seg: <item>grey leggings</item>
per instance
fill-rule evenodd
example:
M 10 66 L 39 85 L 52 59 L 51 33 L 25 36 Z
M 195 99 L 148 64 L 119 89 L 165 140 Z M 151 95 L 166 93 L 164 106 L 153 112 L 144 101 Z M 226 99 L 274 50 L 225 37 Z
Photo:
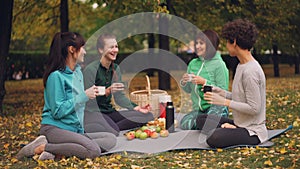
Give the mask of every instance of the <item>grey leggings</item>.
M 83 134 L 77 133 L 62 129 L 56 127 L 51 125 L 42 125 L 40 130 L 40 134 L 46 136 L 48 143 L 45 148 L 45 151 L 49 152 L 55 155 L 62 155 L 67 157 L 74 156 L 84 159 L 85 158 L 95 158 L 101 155 L 101 149 L 108 150 L 115 146 L 116 142 L 116 138 L 113 134 L 109 133 L 95 133 Z
M 84 120 L 85 127 L 86 132 L 90 133 L 95 132 L 108 132 L 112 133 L 117 136 L 119 135 L 120 130 L 124 130 L 131 129 L 137 127 L 139 127 L 154 119 L 153 114 L 149 112 L 150 113 L 142 113 L 137 111 L 131 110 L 126 110 L 122 111 L 115 111 L 107 113 L 94 112 L 90 112 L 86 111 L 85 113 Z

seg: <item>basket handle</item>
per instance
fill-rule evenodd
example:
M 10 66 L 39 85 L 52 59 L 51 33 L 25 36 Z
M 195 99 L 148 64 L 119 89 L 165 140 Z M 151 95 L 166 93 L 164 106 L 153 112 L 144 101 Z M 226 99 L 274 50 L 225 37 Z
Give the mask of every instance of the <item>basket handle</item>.
M 150 97 L 151 93 L 150 80 L 148 75 L 146 75 L 147 83 L 148 87 L 145 88 L 148 90 L 148 94 Z

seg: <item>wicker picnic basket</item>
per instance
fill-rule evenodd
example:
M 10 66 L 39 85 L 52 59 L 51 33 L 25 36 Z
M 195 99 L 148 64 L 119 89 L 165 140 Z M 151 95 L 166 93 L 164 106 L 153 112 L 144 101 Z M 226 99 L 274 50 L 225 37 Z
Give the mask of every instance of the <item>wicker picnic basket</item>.
M 146 74 L 147 84 L 146 90 L 142 90 L 134 91 L 130 93 L 130 99 L 134 102 L 140 106 L 144 106 L 148 104 L 151 106 L 151 111 L 153 114 L 155 118 L 160 116 L 159 97 L 160 96 L 164 95 L 168 95 L 167 91 L 156 89 L 151 90 L 150 84 L 150 80 L 148 76 Z

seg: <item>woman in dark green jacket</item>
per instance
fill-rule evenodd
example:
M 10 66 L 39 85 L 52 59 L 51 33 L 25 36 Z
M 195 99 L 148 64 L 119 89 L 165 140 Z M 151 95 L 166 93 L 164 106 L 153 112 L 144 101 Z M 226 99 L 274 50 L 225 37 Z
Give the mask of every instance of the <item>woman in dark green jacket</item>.
M 95 100 L 89 100 L 86 105 L 85 112 L 85 128 L 87 132 L 109 132 L 118 135 L 121 130 L 125 130 L 130 129 L 141 126 L 154 119 L 153 115 L 150 111 L 150 107 L 141 107 L 134 103 L 130 101 L 122 90 L 124 87 L 119 90 L 115 90 L 114 84 L 122 82 L 122 78 L 119 66 L 113 62 L 116 60 L 119 49 L 118 48 L 118 44 L 115 36 L 108 34 L 104 34 L 98 37 L 97 44 L 97 49 L 100 57 L 96 60 L 88 65 L 83 71 L 84 79 L 84 85 L 86 89 L 94 85 L 99 86 L 105 86 L 105 94 L 102 96 L 97 96 Z M 125 108 L 128 110 L 117 111 L 114 107 L 112 103 L 112 97 L 117 105 L 123 108 Z

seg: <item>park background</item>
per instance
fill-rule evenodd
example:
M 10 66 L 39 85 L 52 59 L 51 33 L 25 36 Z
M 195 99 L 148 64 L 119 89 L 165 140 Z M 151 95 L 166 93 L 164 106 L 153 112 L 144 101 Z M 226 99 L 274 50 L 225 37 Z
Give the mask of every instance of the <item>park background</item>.
M 0 102 L 1 106 L 0 165 L 7 168 L 32 168 L 36 167 L 45 168 L 81 168 L 85 167 L 92 168 L 204 168 L 299 168 L 299 140 L 300 80 L 299 76 L 300 32 L 300 2 L 295 0 L 275 1 L 256 0 L 252 1 L 244 0 L 213 0 L 209 1 L 199 0 L 191 1 L 169 0 L 144 0 L 138 1 L 122 0 L 53 0 L 37 1 L 8 0 L 1 1 L 0 8 L 1 35 L 0 56 Z M 222 26 L 227 22 L 237 18 L 246 18 L 255 23 L 260 31 L 259 38 L 253 52 L 263 68 L 267 78 L 267 127 L 271 129 L 284 128 L 294 123 L 294 129 L 281 137 L 274 139 L 275 146 L 269 149 L 257 148 L 252 148 L 212 151 L 173 151 L 152 156 L 142 159 L 121 155 L 102 156 L 94 160 L 80 160 L 76 158 L 69 158 L 54 162 L 40 162 L 30 159 L 23 161 L 17 161 L 14 157 L 22 144 L 32 140 L 37 136 L 43 103 L 43 88 L 41 78 L 51 39 L 57 31 L 73 31 L 81 33 L 86 39 L 106 24 L 121 17 L 140 12 L 147 12 L 166 13 L 180 17 L 190 22 L 202 30 L 212 29 L 220 33 Z M 169 50 L 187 63 L 195 56 L 187 51 L 190 44 L 184 44 L 166 36 L 150 34 L 128 36 L 128 38 L 119 42 L 120 50 L 118 63 L 131 53 L 148 47 Z M 178 98 L 179 88 L 172 78 L 162 72 L 148 70 L 138 74 L 130 87 L 130 91 L 143 89 L 146 84 L 144 76 L 148 74 L 151 80 L 152 88 L 159 88 L 168 91 L 172 96 L 176 105 L 180 107 L 181 102 Z M 230 70 L 231 81 L 237 61 L 227 55 L 223 40 L 220 46 L 223 58 Z M 19 81 L 12 77 L 15 72 L 21 72 L 23 76 Z M 160 83 L 167 80 L 171 83 Z M 183 100 L 190 100 L 186 96 Z

